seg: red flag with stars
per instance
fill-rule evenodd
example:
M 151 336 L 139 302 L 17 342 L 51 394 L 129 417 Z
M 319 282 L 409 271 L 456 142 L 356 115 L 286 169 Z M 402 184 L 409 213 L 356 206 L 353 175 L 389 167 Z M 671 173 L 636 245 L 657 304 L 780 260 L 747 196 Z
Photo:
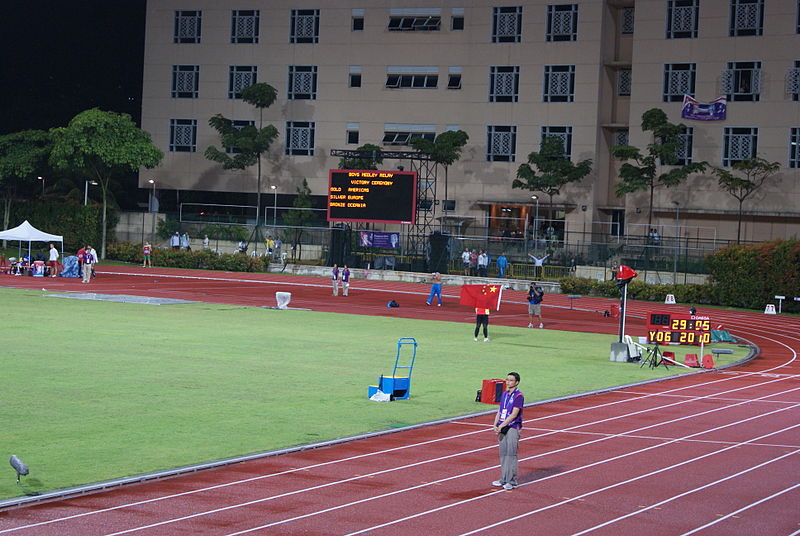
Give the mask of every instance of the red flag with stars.
M 501 284 L 482 285 L 473 284 L 475 285 L 462 285 L 461 288 L 459 304 L 482 309 L 492 309 L 499 310 L 503 287 Z

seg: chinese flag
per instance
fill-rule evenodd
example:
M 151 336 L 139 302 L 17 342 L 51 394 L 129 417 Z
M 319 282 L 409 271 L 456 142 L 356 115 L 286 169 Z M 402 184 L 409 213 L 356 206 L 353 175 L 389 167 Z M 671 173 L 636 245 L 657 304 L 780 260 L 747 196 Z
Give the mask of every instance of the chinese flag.
M 499 310 L 502 293 L 502 285 L 494 284 L 496 285 L 462 285 L 461 290 L 459 304 L 482 309 L 492 309 Z

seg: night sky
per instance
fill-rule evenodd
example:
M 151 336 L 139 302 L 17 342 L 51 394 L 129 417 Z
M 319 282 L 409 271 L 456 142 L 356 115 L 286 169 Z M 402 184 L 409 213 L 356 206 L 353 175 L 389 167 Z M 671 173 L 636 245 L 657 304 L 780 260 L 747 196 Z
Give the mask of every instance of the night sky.
M 145 0 L 81 0 L 72 2 L 63 0 L 32 0 L 4 5 L 0 26 L 0 41 L 2 45 L 0 58 L 0 134 L 29 129 L 46 129 L 67 124 L 76 114 L 93 107 L 130 114 L 139 125 L 141 109 L 142 71 L 144 38 Z

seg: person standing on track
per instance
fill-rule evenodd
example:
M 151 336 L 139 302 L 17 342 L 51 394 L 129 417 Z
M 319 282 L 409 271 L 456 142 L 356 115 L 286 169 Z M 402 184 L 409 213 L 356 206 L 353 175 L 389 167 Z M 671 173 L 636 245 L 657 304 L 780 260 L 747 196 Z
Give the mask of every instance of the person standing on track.
M 348 293 L 350 285 L 350 279 L 351 273 L 349 269 L 347 264 L 345 264 L 341 273 L 341 277 L 342 291 L 343 296 L 348 296 Z
M 429 297 L 426 303 L 429 307 L 433 303 L 434 297 L 438 297 L 438 306 L 441 307 L 442 305 L 442 296 L 441 291 L 442 277 L 439 272 L 434 272 L 431 276 L 432 283 Z
M 142 252 L 143 254 L 143 267 L 152 267 L 151 261 L 152 247 L 150 243 L 146 241 L 143 246 Z
M 538 316 L 539 324 L 538 328 L 543 328 L 543 320 L 541 314 L 541 303 L 543 300 L 544 292 L 541 287 L 532 282 L 530 285 L 527 298 L 529 303 L 528 308 L 529 323 L 528 328 L 533 328 L 533 317 L 534 315 Z
M 331 276 L 333 289 L 333 296 L 338 296 L 339 285 L 340 283 L 340 271 L 337 264 L 334 264 L 331 272 Z
M 523 419 L 524 394 L 518 390 L 520 375 L 516 372 L 509 372 L 505 381 L 506 389 L 501 397 L 500 406 L 494 420 L 493 429 L 498 438 L 501 469 L 500 479 L 492 482 L 493 486 L 501 487 L 506 490 L 510 490 L 518 486 L 517 476 L 518 472 L 518 446 Z

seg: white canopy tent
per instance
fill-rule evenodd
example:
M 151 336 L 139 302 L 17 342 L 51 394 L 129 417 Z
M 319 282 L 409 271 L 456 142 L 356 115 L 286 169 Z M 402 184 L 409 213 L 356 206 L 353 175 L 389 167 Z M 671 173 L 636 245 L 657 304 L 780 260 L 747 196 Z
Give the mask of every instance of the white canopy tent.
M 16 240 L 20 242 L 20 251 L 22 242 L 28 242 L 28 254 L 30 257 L 31 251 L 31 242 L 61 242 L 61 253 L 63 258 L 63 236 L 46 233 L 35 228 L 26 220 L 21 224 L 14 228 L 0 232 L 0 240 Z

